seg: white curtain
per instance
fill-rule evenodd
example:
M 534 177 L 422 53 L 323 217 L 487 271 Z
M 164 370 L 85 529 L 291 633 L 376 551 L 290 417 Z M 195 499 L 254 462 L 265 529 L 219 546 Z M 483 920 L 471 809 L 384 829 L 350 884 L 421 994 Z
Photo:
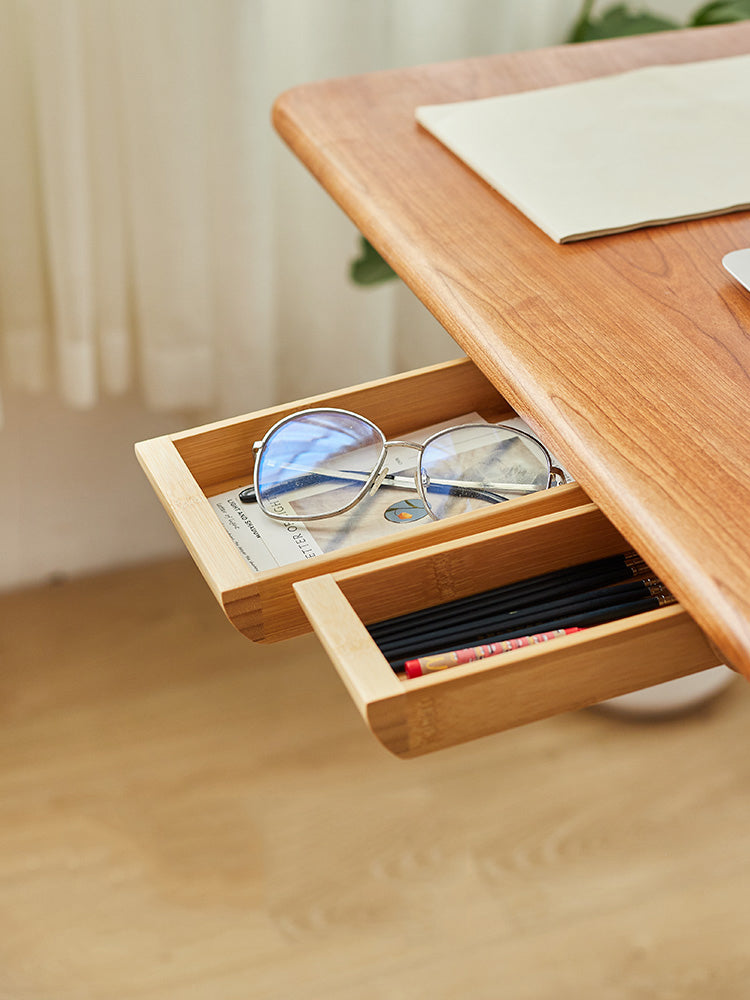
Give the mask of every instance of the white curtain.
M 0 387 L 57 394 L 73 408 L 93 408 L 103 397 L 137 391 L 149 409 L 169 411 L 193 408 L 224 416 L 452 356 L 458 351 L 405 288 L 395 284 L 369 291 L 353 286 L 347 278 L 348 263 L 358 250 L 356 230 L 272 132 L 269 109 L 278 92 L 306 80 L 562 42 L 578 11 L 579 0 L 0 0 Z

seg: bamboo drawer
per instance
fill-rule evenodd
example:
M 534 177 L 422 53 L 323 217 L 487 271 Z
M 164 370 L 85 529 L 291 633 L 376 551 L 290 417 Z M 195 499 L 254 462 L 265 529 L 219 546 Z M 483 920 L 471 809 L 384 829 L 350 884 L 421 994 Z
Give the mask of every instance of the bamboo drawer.
M 573 483 L 466 515 L 404 527 L 403 532 L 269 570 L 255 571 L 238 550 L 210 504 L 209 497 L 253 483 L 253 445 L 278 419 L 300 408 L 330 406 L 353 410 L 378 423 L 388 438 L 408 438 L 410 431 L 475 411 L 488 420 L 499 421 L 514 416 L 511 407 L 469 359 L 462 359 L 226 420 L 138 443 L 135 447 L 138 460 L 214 595 L 232 624 L 252 641 L 272 642 L 311 630 L 310 625 L 294 594 L 293 583 L 373 562 L 384 557 L 399 558 L 427 546 L 454 541 L 488 529 L 505 526 L 588 503 L 588 497 Z
M 629 551 L 630 546 L 595 505 L 542 514 L 519 523 L 490 528 L 468 537 L 448 540 L 411 553 L 297 582 L 293 589 L 367 725 L 387 749 L 401 757 L 413 757 L 604 700 L 714 666 L 721 662 L 689 615 L 675 604 L 533 646 L 407 680 L 395 673 L 366 629 L 368 624 L 562 568 Z

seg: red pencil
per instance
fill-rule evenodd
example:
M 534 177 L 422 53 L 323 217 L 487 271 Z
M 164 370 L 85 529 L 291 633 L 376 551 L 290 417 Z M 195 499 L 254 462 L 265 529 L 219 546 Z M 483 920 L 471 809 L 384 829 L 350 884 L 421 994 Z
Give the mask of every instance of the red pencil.
M 407 678 L 412 678 L 460 664 L 507 652 L 534 644 L 546 642 L 555 638 L 584 630 L 579 627 L 569 627 L 506 640 L 494 643 L 426 656 L 405 662 L 405 670 Z

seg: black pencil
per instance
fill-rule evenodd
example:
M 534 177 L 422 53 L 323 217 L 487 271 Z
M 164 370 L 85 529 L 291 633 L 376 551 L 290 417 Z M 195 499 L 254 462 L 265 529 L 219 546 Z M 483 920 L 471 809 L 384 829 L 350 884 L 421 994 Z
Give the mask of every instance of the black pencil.
M 591 611 L 570 614 L 534 626 L 535 632 L 549 632 L 559 629 L 576 627 L 583 628 L 618 620 L 674 603 L 675 599 L 671 596 L 651 597 Z M 459 647 L 453 646 L 445 646 L 420 652 L 417 657 L 388 658 L 391 666 L 396 672 L 404 673 L 406 660 L 452 652 Z M 514 628 L 503 633 L 486 637 L 483 642 L 488 644 L 521 637 L 528 633 L 528 629 Z
M 405 616 L 399 621 L 380 622 L 377 627 L 370 627 L 370 633 L 374 639 L 393 639 L 399 635 L 407 635 L 433 621 L 444 623 L 465 621 L 467 617 L 492 612 L 499 613 L 505 609 L 516 610 L 553 599 L 566 597 L 629 580 L 635 579 L 633 567 L 614 567 L 599 572 L 558 580 L 552 580 L 537 585 L 520 588 L 509 593 L 502 587 L 473 597 L 470 601 L 457 605 L 441 605 Z
M 488 635 L 525 624 L 535 632 L 546 630 L 534 627 L 539 623 L 561 614 L 578 613 L 619 604 L 627 600 L 659 594 L 663 589 L 658 581 L 646 580 L 629 582 L 594 589 L 550 601 L 546 601 L 499 613 L 491 609 L 484 613 L 480 610 L 457 623 L 437 621 L 412 630 L 407 634 L 379 640 L 378 645 L 387 658 L 409 659 L 421 655 L 419 650 L 449 643 L 455 649 L 485 641 Z
M 377 643 L 391 643 L 424 632 L 433 624 L 437 627 L 452 625 L 465 626 L 468 622 L 543 605 L 553 600 L 562 600 L 610 586 L 631 584 L 637 582 L 632 572 L 614 568 L 609 571 L 539 586 L 508 595 L 502 590 L 497 593 L 490 593 L 485 600 L 473 601 L 459 607 L 433 607 L 429 612 L 389 627 L 370 631 Z M 657 582 L 655 577 L 646 577 L 651 580 Z
M 395 633 L 399 629 L 423 622 L 436 615 L 443 619 L 448 615 L 465 613 L 476 606 L 486 606 L 488 601 L 509 601 L 525 599 L 542 593 L 551 598 L 557 586 L 565 593 L 579 585 L 585 590 L 585 584 L 590 580 L 602 585 L 608 582 L 615 583 L 650 571 L 642 559 L 633 551 L 625 554 L 608 557 L 549 572 L 509 584 L 426 608 L 385 619 L 367 626 L 373 638 Z

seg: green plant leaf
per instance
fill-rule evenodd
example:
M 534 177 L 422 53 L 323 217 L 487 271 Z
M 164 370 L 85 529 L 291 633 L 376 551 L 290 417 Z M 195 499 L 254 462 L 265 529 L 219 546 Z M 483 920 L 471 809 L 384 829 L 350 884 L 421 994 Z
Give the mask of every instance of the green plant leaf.
M 572 42 L 581 42 L 636 35 L 680 28 L 677 22 L 651 13 L 645 10 L 630 10 L 626 4 L 616 4 L 602 12 L 597 18 L 590 15 L 593 4 L 586 2 L 580 17 L 569 39 Z
M 372 285 L 398 277 L 396 273 L 366 238 L 360 235 L 360 256 L 351 262 L 350 269 L 351 280 L 356 284 L 366 286 Z
M 695 27 L 713 25 L 740 21 L 750 19 L 750 0 L 714 0 L 699 8 L 693 15 L 688 26 Z

